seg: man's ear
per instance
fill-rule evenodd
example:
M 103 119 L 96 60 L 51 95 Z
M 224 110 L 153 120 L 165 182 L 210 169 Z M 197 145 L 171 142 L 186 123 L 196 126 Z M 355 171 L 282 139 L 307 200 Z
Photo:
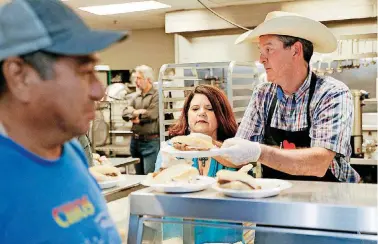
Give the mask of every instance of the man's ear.
M 302 44 L 298 41 L 295 43 L 294 43 L 292 47 L 294 51 L 293 54 L 293 56 L 300 55 L 301 55 L 303 48 Z
M 31 87 L 32 83 L 31 80 L 30 73 L 33 69 L 25 63 L 25 61 L 18 57 L 10 57 L 5 60 L 3 64 L 2 70 L 7 84 L 7 87 L 12 96 L 16 98 L 22 102 L 26 102 L 30 101 L 31 95 Z

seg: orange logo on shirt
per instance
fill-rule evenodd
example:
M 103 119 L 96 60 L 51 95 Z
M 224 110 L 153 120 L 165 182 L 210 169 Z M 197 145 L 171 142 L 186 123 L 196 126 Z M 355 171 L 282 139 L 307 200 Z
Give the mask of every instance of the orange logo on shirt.
M 52 211 L 52 215 L 56 223 L 60 226 L 64 228 L 70 227 L 69 226 L 79 222 L 88 217 L 94 215 L 95 211 L 94 205 L 90 202 L 87 196 L 84 196 L 80 199 L 78 199 L 60 206 L 53 209 Z

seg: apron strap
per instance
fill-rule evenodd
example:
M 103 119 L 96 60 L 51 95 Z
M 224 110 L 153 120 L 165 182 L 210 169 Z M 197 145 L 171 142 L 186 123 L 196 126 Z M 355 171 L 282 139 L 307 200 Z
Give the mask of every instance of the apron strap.
M 310 105 L 313 95 L 314 94 L 317 80 L 317 76 L 313 73 L 312 72 L 310 86 L 309 91 L 309 95 L 307 107 L 307 119 L 308 129 L 310 128 L 312 123 L 311 124 L 310 111 Z
M 270 127 L 271 122 L 273 114 L 274 114 L 275 109 L 277 102 L 277 94 L 275 94 L 271 103 L 271 105 L 269 109 L 267 121 L 266 125 L 269 127 Z

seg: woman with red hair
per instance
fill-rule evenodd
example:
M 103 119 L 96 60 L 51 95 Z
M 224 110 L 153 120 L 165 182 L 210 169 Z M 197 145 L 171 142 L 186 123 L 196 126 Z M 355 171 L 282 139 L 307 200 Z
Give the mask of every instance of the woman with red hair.
M 181 115 L 177 123 L 168 129 L 170 136 L 185 135 L 189 134 L 191 132 L 203 133 L 213 137 L 213 140 L 222 141 L 235 136 L 237 129 L 237 124 L 232 109 L 226 96 L 221 90 L 213 86 L 207 85 L 199 85 L 190 93 L 186 99 Z M 209 123 L 213 122 L 217 126 L 215 135 L 213 132 L 214 127 L 209 127 L 207 123 L 195 123 L 203 120 L 202 116 L 210 120 L 215 119 L 215 121 L 209 121 Z
M 218 143 L 235 136 L 237 129 L 237 124 L 232 109 L 226 96 L 221 90 L 213 86 L 205 85 L 201 85 L 194 88 L 188 96 L 183 107 L 181 115 L 177 123 L 169 128 L 169 135 L 173 137 L 180 135 L 187 135 L 191 133 L 201 133 L 212 137 L 214 144 Z M 194 227 L 195 243 L 235 243 L 243 240 L 243 231 L 238 228 L 217 228 L 198 225 Z M 215 177 L 217 172 L 223 169 L 236 170 L 230 162 L 220 157 L 212 158 L 195 158 L 192 165 L 198 169 L 201 175 Z M 163 224 L 163 239 L 166 240 L 170 239 L 181 238 L 183 233 L 182 225 L 176 224 Z M 162 155 L 159 153 L 156 164 L 155 171 L 159 171 L 162 163 Z M 198 223 L 211 223 L 212 221 L 197 220 Z M 166 218 L 167 221 L 169 219 L 176 220 L 172 218 Z
M 235 136 L 237 129 L 237 124 L 232 109 L 226 96 L 221 90 L 213 86 L 207 85 L 199 85 L 192 91 L 190 93 L 186 99 L 180 117 L 176 123 L 169 128 L 169 136 L 172 137 L 180 135 L 187 135 L 191 133 L 201 133 L 212 137 L 214 144 L 219 145 L 225 140 Z M 215 177 L 218 170 L 229 168 L 235 168 L 235 166 L 221 157 L 215 157 L 213 158 L 205 158 L 193 159 L 193 166 L 199 169 L 200 173 L 211 177 Z M 155 167 L 155 171 L 157 171 L 161 168 L 162 158 L 159 153 Z

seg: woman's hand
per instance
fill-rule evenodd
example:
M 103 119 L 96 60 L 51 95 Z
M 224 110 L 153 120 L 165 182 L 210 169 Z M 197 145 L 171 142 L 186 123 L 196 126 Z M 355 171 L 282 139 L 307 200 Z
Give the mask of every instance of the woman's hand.
M 213 145 L 217 146 L 215 147 L 221 148 L 221 147 L 223 143 L 219 141 L 213 139 L 212 141 Z
M 230 161 L 220 156 L 214 156 L 213 158 L 218 162 L 224 166 L 230 168 L 240 168 L 241 166 L 241 165 L 239 166 L 235 165 Z

